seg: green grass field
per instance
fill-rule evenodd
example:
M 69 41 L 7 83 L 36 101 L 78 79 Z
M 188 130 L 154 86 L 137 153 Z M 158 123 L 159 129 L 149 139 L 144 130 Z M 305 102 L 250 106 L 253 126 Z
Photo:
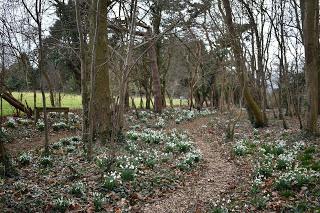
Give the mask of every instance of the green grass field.
M 61 95 L 62 101 L 62 106 L 65 107 L 69 107 L 72 109 L 81 109 L 81 96 L 78 94 L 65 94 L 65 93 Z M 13 96 L 19 100 L 22 98 L 23 103 L 27 102 L 30 107 L 34 109 L 33 94 L 32 92 L 12 92 Z M 16 113 L 16 110 L 4 100 L 3 101 L 3 115 L 11 115 Z M 42 97 L 40 92 L 38 93 L 37 94 L 37 101 L 36 105 L 38 106 L 42 106 Z M 46 93 L 46 102 L 48 107 L 50 107 L 51 106 L 48 93 Z M 180 101 L 179 99 L 175 99 L 174 98 L 173 103 L 176 107 L 180 105 Z M 138 108 L 140 105 L 140 98 L 136 97 L 135 99 L 135 103 Z M 187 105 L 187 100 L 185 99 L 181 101 L 183 105 Z M 167 103 L 169 104 L 169 99 L 167 99 Z M 145 105 L 145 98 L 143 101 Z M 130 101 L 130 106 L 131 104 L 131 99 Z
M 81 96 L 77 94 L 62 94 L 61 99 L 62 97 L 62 106 L 67 107 L 69 107 L 73 109 L 77 109 L 81 108 Z M 23 103 L 27 102 L 30 107 L 34 109 L 33 93 L 31 92 L 13 92 L 12 94 L 16 99 L 21 100 L 21 96 L 22 97 L 22 101 Z M 17 111 L 3 99 L 3 115 L 11 115 L 13 114 Z M 42 106 L 42 97 L 40 92 L 38 93 L 37 94 L 37 101 L 36 105 L 38 106 Z M 46 102 L 48 107 L 50 107 L 51 106 L 48 93 L 46 93 Z

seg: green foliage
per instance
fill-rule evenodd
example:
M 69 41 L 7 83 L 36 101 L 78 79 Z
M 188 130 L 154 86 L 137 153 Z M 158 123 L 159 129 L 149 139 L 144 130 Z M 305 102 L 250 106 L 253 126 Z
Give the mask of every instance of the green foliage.
M 280 195 L 282 195 L 284 197 L 288 198 L 294 196 L 295 193 L 291 190 L 289 189 L 284 190 L 280 191 Z
M 32 120 L 20 118 L 16 121 L 18 121 L 18 123 L 24 126 L 27 126 L 32 123 Z
M 132 181 L 135 179 L 136 173 L 135 175 L 135 170 L 133 169 L 128 168 L 124 168 L 121 172 L 121 179 L 126 182 L 128 181 Z
M 117 182 L 116 178 L 115 178 L 111 176 L 107 176 L 106 178 L 105 176 L 103 183 L 103 187 L 109 190 L 113 190 L 117 185 Z
M 176 166 L 180 169 L 180 170 L 185 171 L 189 170 L 192 166 L 199 162 L 201 158 L 201 153 L 198 151 L 194 151 L 192 152 L 188 152 L 180 162 L 179 160 Z
M 263 144 L 262 146 L 262 150 L 263 149 L 265 154 L 268 154 L 279 155 L 284 153 L 284 148 L 283 146 L 278 144 L 276 145 L 267 144 Z M 274 143 L 278 143 L 277 141 Z
M 301 201 L 299 202 L 293 207 L 292 211 L 296 213 L 299 213 L 312 212 L 310 207 L 312 207 L 308 204 L 309 203 L 305 201 Z M 316 210 L 315 212 L 317 212 Z
M 103 172 L 108 171 L 111 167 L 113 165 L 114 161 L 111 157 L 104 155 L 99 155 L 101 156 L 97 156 L 95 160 L 95 163 L 102 173 Z
M 165 139 L 165 136 L 163 132 L 161 131 L 157 131 L 150 129 L 145 129 L 140 135 L 142 141 L 146 142 L 147 143 L 153 143 L 158 144 Z
M 5 123 L 6 127 L 11 128 L 16 128 L 17 127 L 17 123 L 16 122 L 13 118 L 9 117 L 7 122 Z
M 282 190 L 297 189 L 299 190 L 302 186 L 310 186 L 314 184 L 318 181 L 319 181 L 319 177 L 320 177 L 318 173 L 312 170 L 300 169 L 296 169 L 298 170 L 289 171 L 283 174 L 276 180 L 275 184 L 275 188 L 280 191 Z
M 252 195 L 255 195 L 261 192 L 261 191 L 260 187 L 256 184 L 253 184 L 251 189 L 250 192 Z
M 23 153 L 23 154 L 19 156 L 18 160 L 21 165 L 25 166 L 30 164 L 32 159 L 32 157 L 30 153 L 28 152 L 27 152 Z
M 149 157 L 145 160 L 145 164 L 149 167 L 152 168 L 156 165 L 157 161 L 157 159 L 155 157 L 151 156 Z
M 25 88 L 26 88 L 26 84 L 24 79 L 17 77 L 20 75 L 11 75 L 6 78 L 6 86 L 12 91 L 20 91 Z
M 138 139 L 139 135 L 139 133 L 133 130 L 131 130 L 127 132 L 127 138 L 134 141 Z
M 315 159 L 313 156 L 317 152 L 315 147 L 313 146 L 309 147 L 307 147 L 302 153 L 298 155 L 298 159 L 303 167 L 315 170 L 316 171 L 320 171 L 320 161 Z
M 38 121 L 36 124 L 36 128 L 40 131 L 44 131 L 45 127 L 45 125 L 43 121 Z
M 277 159 L 276 164 L 276 168 L 279 170 L 283 170 L 290 169 L 292 166 L 295 159 L 295 158 L 294 154 L 290 152 L 291 153 L 284 154 L 280 154 Z
M 42 156 L 44 157 L 40 158 L 40 162 L 39 162 L 41 166 L 45 167 L 49 167 L 53 165 L 53 161 L 51 157 L 49 156 Z
M 66 123 L 62 122 L 58 122 L 53 124 L 52 125 L 53 130 L 57 131 L 62 130 L 68 129 L 69 127 Z
M 66 146 L 66 151 L 69 153 L 74 152 L 76 149 L 77 148 L 73 145 L 70 145 Z
M 96 211 L 100 211 L 102 209 L 102 205 L 104 204 L 106 200 L 103 195 L 104 194 L 102 194 L 98 192 L 94 192 L 93 195 L 93 202 L 95 210 Z
M 72 203 L 72 201 L 67 198 L 66 198 L 62 196 L 61 197 L 54 200 L 53 203 L 53 208 L 55 211 L 62 212 L 66 212 L 66 211 Z
M 228 209 L 227 209 L 224 207 L 213 207 L 210 211 L 210 213 L 228 213 L 229 212 Z
M 248 140 L 246 139 L 242 139 L 244 140 L 237 141 L 233 148 L 234 154 L 239 156 L 243 156 L 252 152 L 256 147 L 256 145 Z
M 278 191 L 283 191 L 290 190 L 291 188 L 291 184 L 290 180 L 282 179 L 280 179 L 276 182 L 275 187 Z
M 7 133 L 5 128 L 3 127 L 1 127 L 0 130 L 0 140 L 4 142 L 9 142 L 10 141 L 10 137 Z
M 258 168 L 257 172 L 258 174 L 267 178 L 272 176 L 273 171 L 272 167 L 271 167 L 268 165 L 264 165 L 262 166 L 259 168 Z
M 183 141 L 176 144 L 177 149 L 181 152 L 185 152 L 184 153 L 189 151 L 191 147 L 191 144 L 189 142 Z
M 80 197 L 84 195 L 85 193 L 86 187 L 84 183 L 80 182 L 77 182 L 73 184 L 71 188 L 70 193 L 78 197 Z
M 257 208 L 258 210 L 262 210 L 266 208 L 267 203 L 268 199 L 266 197 L 262 196 L 256 196 L 251 200 L 251 204 Z
M 61 148 L 62 147 L 62 143 L 59 141 L 57 142 L 52 144 L 51 146 L 53 149 L 57 149 L 56 150 Z

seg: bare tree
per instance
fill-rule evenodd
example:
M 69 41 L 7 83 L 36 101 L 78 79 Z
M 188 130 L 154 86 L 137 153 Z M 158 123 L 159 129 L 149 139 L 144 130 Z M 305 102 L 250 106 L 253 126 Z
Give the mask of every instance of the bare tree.
M 267 122 L 264 115 L 256 101 L 254 99 L 248 85 L 248 79 L 246 69 L 245 60 L 242 47 L 241 46 L 240 37 L 239 33 L 235 27 L 232 18 L 232 9 L 229 0 L 222 0 L 223 3 L 225 14 L 219 3 L 220 10 L 224 17 L 225 24 L 226 24 L 228 29 L 230 41 L 233 53 L 235 60 L 235 64 L 239 78 L 241 86 L 243 90 L 243 95 L 247 105 L 249 113 L 252 113 L 256 127 L 263 127 L 267 125 Z
M 79 5 L 85 1 L 80 2 L 79 0 L 76 0 L 75 3 L 76 19 L 78 32 L 79 34 L 80 48 L 80 52 L 81 74 L 81 85 L 82 107 L 82 139 L 85 146 L 89 145 L 88 144 L 89 136 L 89 93 L 88 84 L 89 80 L 87 65 L 88 61 L 89 61 L 86 55 L 87 50 L 87 46 L 85 36 L 83 30 L 82 22 L 80 14 L 81 9 Z M 84 147 L 87 149 L 89 147 Z
M 32 10 L 27 4 L 25 0 L 22 0 L 22 3 L 27 12 L 31 17 L 36 24 L 37 28 L 38 44 L 38 69 L 40 74 L 41 80 L 40 85 L 42 96 L 42 102 L 44 117 L 44 123 L 45 145 L 45 154 L 49 154 L 49 146 L 48 127 L 47 110 L 46 104 L 46 100 L 42 78 L 44 77 L 48 80 L 49 78 L 44 70 L 44 64 L 43 43 L 43 28 L 42 24 L 44 8 L 43 9 L 44 3 L 42 0 L 37 0 L 33 3 L 34 9 L 33 13 Z

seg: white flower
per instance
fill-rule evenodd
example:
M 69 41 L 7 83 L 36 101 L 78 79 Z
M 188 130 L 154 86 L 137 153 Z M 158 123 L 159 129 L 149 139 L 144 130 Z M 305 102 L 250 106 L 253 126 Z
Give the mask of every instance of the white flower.
M 276 142 L 275 140 L 276 147 L 279 148 L 284 148 L 286 145 L 286 141 L 282 140 L 277 140 Z

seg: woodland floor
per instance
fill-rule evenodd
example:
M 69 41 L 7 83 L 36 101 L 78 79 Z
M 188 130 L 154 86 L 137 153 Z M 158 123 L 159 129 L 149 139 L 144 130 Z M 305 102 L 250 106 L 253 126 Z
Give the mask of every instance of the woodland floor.
M 182 212 L 225 212 L 229 211 L 242 212 L 316 212 L 320 210 L 319 182 L 319 139 L 315 138 L 305 137 L 298 128 L 298 122 L 294 119 L 287 118 L 291 129 L 283 130 L 281 126 L 281 122 L 276 119 L 270 119 L 269 126 L 263 129 L 255 130 L 250 124 L 245 117 L 241 118 L 235 129 L 235 141 L 244 141 L 245 151 L 240 153 L 235 152 L 235 142 L 225 142 L 225 135 L 226 124 L 229 118 L 227 114 L 216 113 L 210 115 L 176 123 L 172 121 L 168 122 L 163 130 L 169 133 L 174 127 L 179 131 L 186 131 L 193 142 L 195 147 L 201 151 L 202 159 L 200 165 L 190 170 L 181 173 L 173 172 L 178 178 L 170 189 L 163 190 L 163 184 L 156 189 L 152 188 L 153 192 L 148 195 L 144 194 L 142 188 L 135 196 L 135 202 L 131 201 L 132 193 L 125 191 L 129 195 L 125 199 L 129 200 L 130 208 L 124 208 L 120 206 L 127 202 L 122 199 L 114 204 L 106 206 L 102 212 Z M 33 143 L 26 143 L 21 137 L 6 145 L 12 154 L 17 156 L 23 151 L 38 149 L 42 146 L 42 136 L 37 133 L 30 137 Z M 295 171 L 300 165 L 304 165 L 306 169 L 311 169 L 312 174 L 308 171 L 302 184 L 294 182 L 284 186 L 284 191 L 276 185 L 279 177 L 287 172 Z M 264 163 L 265 157 L 259 154 L 262 147 L 267 150 L 270 145 L 272 151 L 280 140 L 286 141 L 284 152 L 277 154 L 271 151 L 272 159 L 268 165 L 272 167 L 268 173 L 258 174 L 264 168 L 260 165 L 262 161 L 257 163 L 258 159 L 262 158 Z M 306 146 L 294 152 L 296 156 L 289 166 L 282 169 L 277 168 L 278 158 L 281 154 L 290 153 L 296 143 L 302 141 Z M 62 138 L 79 134 L 79 130 L 57 132 L 51 130 L 50 135 L 52 144 Z M 88 201 L 76 200 L 80 206 L 69 207 L 69 211 L 80 212 L 93 212 L 92 207 L 84 204 Z M 89 181 L 99 181 L 98 176 L 91 167 L 92 177 L 85 173 L 83 177 Z M 4 196 L 13 192 L 4 187 L 0 188 L 0 195 Z M 169 169 L 161 171 L 171 176 L 172 166 L 165 165 Z M 52 203 L 46 206 L 43 212 L 49 212 L 53 209 Z M 307 152 L 309 148 L 313 150 L 311 158 Z M 255 185 L 256 178 L 260 179 L 259 185 Z M 99 189 L 98 186 L 90 186 L 91 189 Z M 37 175 L 30 175 L 29 178 L 37 178 Z M 130 184 L 129 191 L 136 187 Z M 87 162 L 80 166 L 88 166 Z M 52 178 L 62 178 L 57 175 Z M 7 205 L 7 212 L 15 212 L 9 210 Z M 305 153 L 308 158 L 305 162 Z M 306 180 L 309 174 L 311 179 Z M 59 189 L 61 193 L 66 193 Z M 17 191 L 13 196 L 17 196 Z M 76 159 L 81 158 L 77 155 Z
M 208 204 L 216 199 L 219 199 L 219 195 L 228 189 L 234 187 L 238 175 L 236 166 L 225 158 L 224 154 L 225 150 L 222 145 L 224 132 L 218 129 L 213 129 L 209 130 L 205 128 L 208 122 L 208 118 L 201 118 L 190 122 L 179 125 L 177 128 L 183 130 L 187 130 L 192 136 L 196 145 L 201 151 L 203 155 L 204 165 L 203 171 L 196 175 L 193 175 L 187 178 L 184 186 L 168 196 L 164 199 L 156 202 L 143 208 L 144 212 L 203 212 L 207 209 Z

